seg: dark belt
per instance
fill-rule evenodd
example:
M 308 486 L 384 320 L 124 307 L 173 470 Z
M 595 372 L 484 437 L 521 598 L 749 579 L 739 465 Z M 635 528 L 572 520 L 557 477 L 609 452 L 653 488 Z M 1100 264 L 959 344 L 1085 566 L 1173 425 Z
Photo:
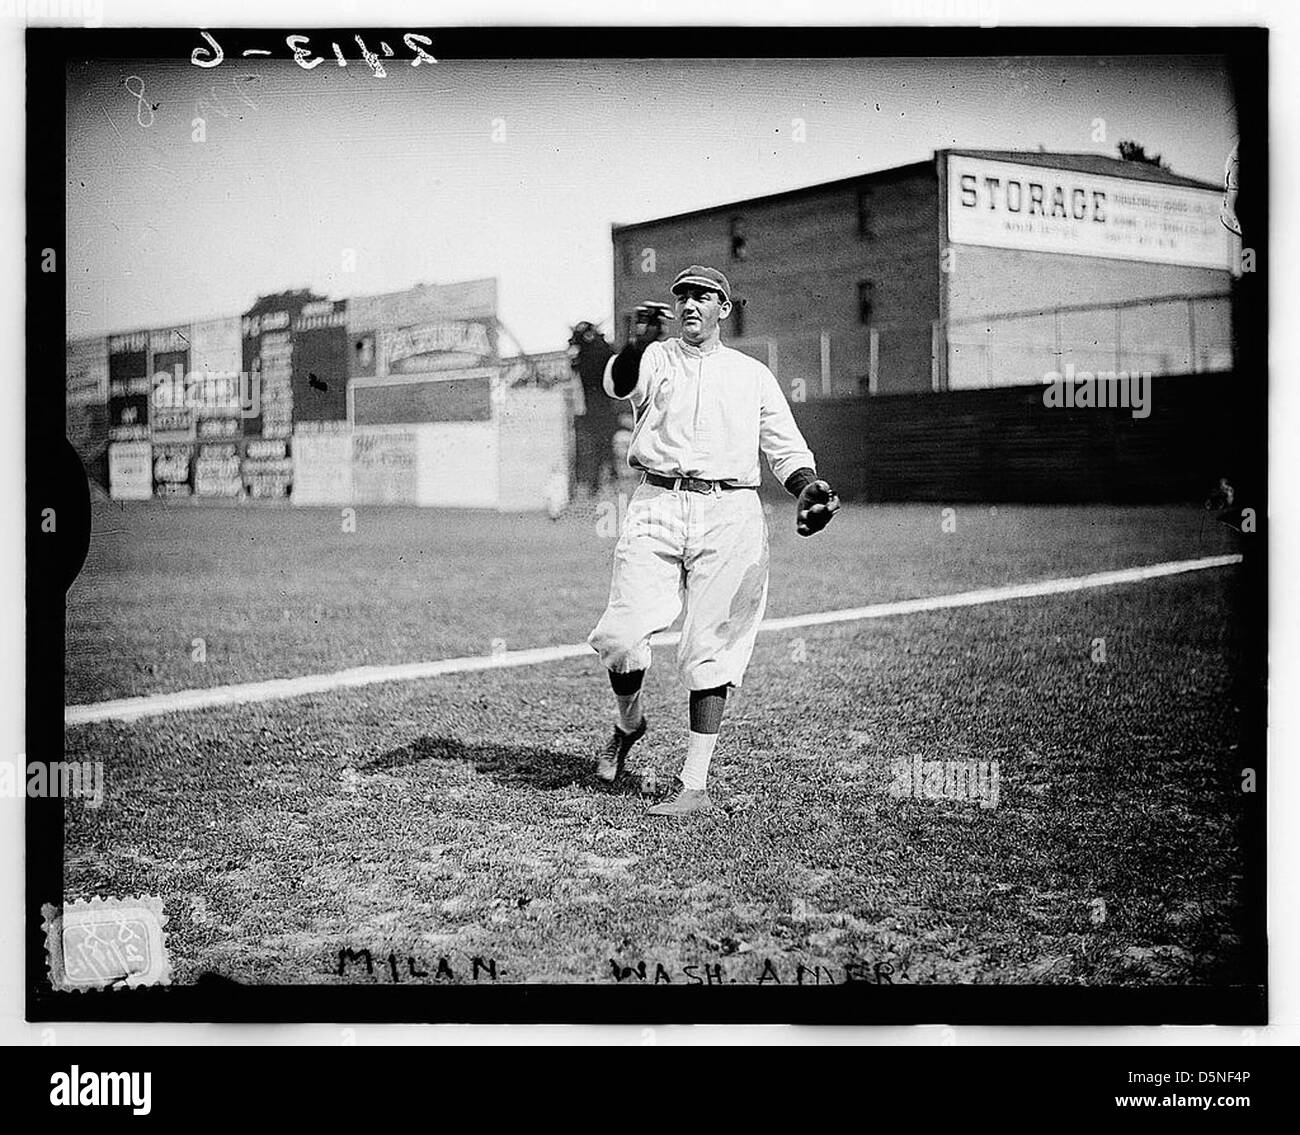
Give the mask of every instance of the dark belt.
M 731 484 L 726 482 L 687 477 L 674 478 L 648 472 L 645 475 L 645 482 L 660 487 L 676 490 L 680 489 L 703 494 L 712 493 L 715 488 L 722 490 L 738 490 L 752 487 Z

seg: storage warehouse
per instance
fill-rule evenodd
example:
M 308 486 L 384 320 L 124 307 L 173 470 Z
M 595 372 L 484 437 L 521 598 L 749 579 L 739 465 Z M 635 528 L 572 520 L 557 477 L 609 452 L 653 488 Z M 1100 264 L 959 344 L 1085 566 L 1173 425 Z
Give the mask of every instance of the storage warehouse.
M 870 394 L 896 394 L 1032 384 L 1067 369 L 1178 374 L 1228 370 L 1232 364 L 1229 290 L 1240 243 L 1219 221 L 1223 187 L 1186 178 L 1146 164 L 1094 154 L 937 150 L 932 159 L 837 181 L 636 224 L 613 226 L 616 327 L 626 328 L 637 301 L 664 297 L 672 277 L 689 262 L 713 263 L 727 271 L 739 300 L 723 339 L 769 364 L 794 402 Z

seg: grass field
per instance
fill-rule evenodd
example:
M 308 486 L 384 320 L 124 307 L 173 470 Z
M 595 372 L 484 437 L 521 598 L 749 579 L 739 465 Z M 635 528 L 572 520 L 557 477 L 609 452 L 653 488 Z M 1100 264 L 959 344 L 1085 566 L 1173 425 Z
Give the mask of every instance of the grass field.
M 1261 977 L 1244 971 L 1241 728 L 1232 682 L 1240 663 L 1238 569 L 1228 567 L 1129 586 L 761 635 L 744 688 L 732 697 L 711 775 L 717 811 L 685 823 L 648 820 L 636 789 L 605 791 L 590 774 L 590 757 L 612 722 L 612 700 L 596 657 L 68 729 L 67 759 L 104 761 L 108 791 L 102 808 L 67 804 L 66 895 L 157 893 L 166 899 L 175 982 L 214 972 L 244 982 L 389 981 L 387 969 L 336 971 L 341 948 L 414 956 L 429 980 L 471 979 L 470 957 L 494 960 L 499 981 L 605 982 L 642 960 L 682 983 L 712 964 L 737 982 L 807 973 L 842 981 L 846 967 L 888 965 L 895 983 L 1229 984 Z M 613 547 L 607 510 L 577 509 L 563 519 L 359 507 L 350 533 L 336 509 L 96 504 L 91 557 L 69 596 L 65 694 L 70 703 L 583 640 L 603 608 Z M 1235 551 L 1234 534 L 1192 508 L 957 508 L 950 533 L 937 506 L 851 506 L 816 540 L 795 538 L 791 505 L 780 501 L 773 516 L 772 617 Z M 672 776 L 686 741 L 685 697 L 668 650 L 658 651 L 646 687 L 651 731 L 632 759 Z M 998 804 L 893 795 L 899 761 L 997 761 Z

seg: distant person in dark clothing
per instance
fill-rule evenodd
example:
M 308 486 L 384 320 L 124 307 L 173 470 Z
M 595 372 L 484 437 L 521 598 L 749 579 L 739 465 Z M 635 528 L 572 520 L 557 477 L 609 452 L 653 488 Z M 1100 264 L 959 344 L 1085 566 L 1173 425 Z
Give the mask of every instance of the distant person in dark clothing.
M 569 342 L 572 368 L 581 381 L 586 411 L 575 419 L 576 477 L 579 484 L 586 484 L 593 496 L 600 492 L 607 471 L 611 480 L 617 476 L 614 459 L 613 436 L 618 427 L 618 406 L 605 393 L 603 383 L 605 368 L 614 352 L 595 325 L 585 321 L 575 325 Z

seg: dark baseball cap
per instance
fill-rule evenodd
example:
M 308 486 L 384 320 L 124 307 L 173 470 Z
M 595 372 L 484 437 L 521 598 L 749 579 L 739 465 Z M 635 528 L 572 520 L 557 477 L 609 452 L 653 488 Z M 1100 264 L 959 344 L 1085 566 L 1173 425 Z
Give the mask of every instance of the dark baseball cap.
M 680 290 L 688 286 L 696 286 L 720 292 L 724 302 L 730 302 L 731 290 L 728 279 L 720 270 L 700 265 L 692 265 L 680 273 L 674 281 L 671 290 L 674 295 L 679 294 Z

